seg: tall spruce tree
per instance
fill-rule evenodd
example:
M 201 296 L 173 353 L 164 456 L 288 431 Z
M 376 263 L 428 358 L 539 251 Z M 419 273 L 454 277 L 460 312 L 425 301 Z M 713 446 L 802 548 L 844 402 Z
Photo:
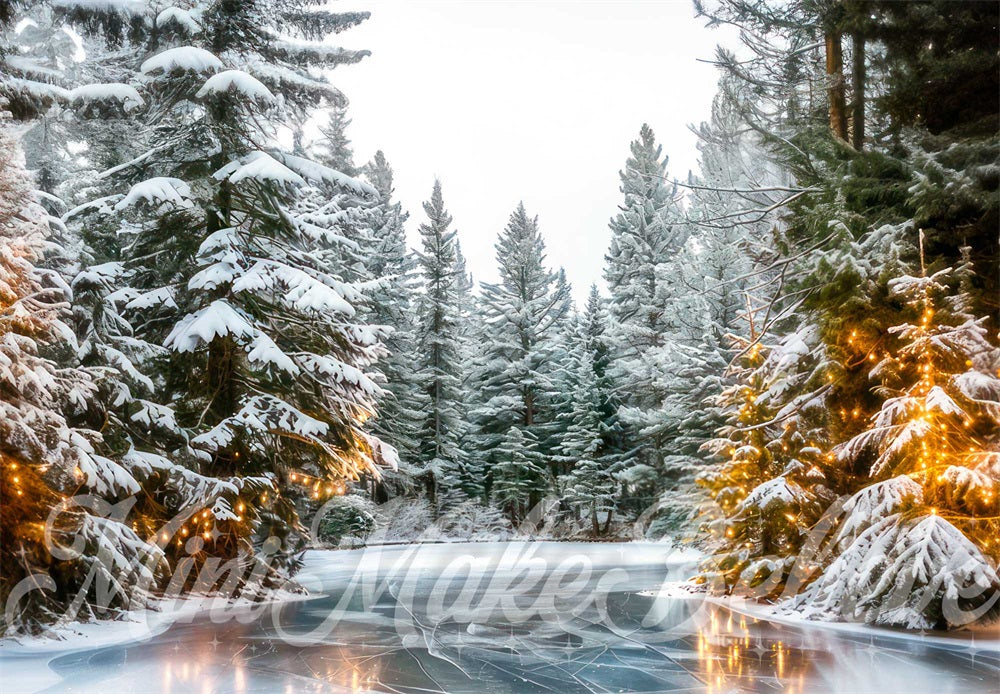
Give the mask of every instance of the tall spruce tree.
M 616 399 L 608 373 L 609 349 L 605 335 L 607 313 L 596 287 L 592 285 L 585 313 L 576 322 L 566 367 L 569 373 L 566 382 L 569 396 L 565 413 L 560 450 L 562 458 L 570 465 L 570 471 L 560 483 L 564 499 L 578 516 L 590 524 L 590 531 L 596 535 L 607 530 L 617 505 L 616 494 L 618 487 L 616 475 L 626 463 L 622 428 L 618 418 Z M 606 517 L 603 527 L 598 520 Z
M 650 427 L 650 413 L 654 417 L 671 390 L 666 382 L 674 352 L 672 345 L 675 340 L 687 341 L 690 331 L 683 321 L 685 317 L 680 302 L 687 294 L 680 282 L 681 265 L 678 261 L 688 237 L 688 230 L 679 204 L 677 187 L 667 179 L 667 160 L 649 125 L 643 125 L 638 139 L 630 143 L 631 155 L 620 175 L 624 199 L 620 213 L 610 221 L 612 240 L 606 259 L 605 275 L 612 298 L 611 309 L 614 319 L 612 334 L 615 343 L 614 372 L 630 384 L 622 412 L 623 420 L 638 431 L 643 444 L 641 462 L 648 468 L 662 473 L 663 456 L 667 439 L 655 424 Z
M 544 244 L 535 218 L 529 217 L 523 205 L 519 203 L 496 245 L 500 283 L 482 285 L 485 353 L 476 377 L 481 401 L 475 413 L 478 431 L 478 450 L 485 464 L 491 466 L 498 462 L 494 453 L 512 427 L 523 429 L 522 434 L 541 444 L 541 439 L 551 432 L 546 428 L 557 419 L 553 409 L 554 341 L 570 308 L 569 287 L 562 274 L 546 268 Z M 540 500 L 544 488 L 537 486 L 531 489 L 531 498 L 510 508 L 516 510 L 532 506 Z M 537 452 L 552 463 L 554 451 L 541 450 Z
M 197 494 L 172 495 L 156 486 L 144 522 L 206 509 L 190 522 L 206 536 L 206 551 L 230 557 L 273 534 L 286 554 L 302 544 L 295 498 L 319 498 L 343 490 L 343 483 L 394 461 L 394 452 L 364 429 L 381 391 L 369 369 L 383 353 L 382 331 L 356 321 L 365 296 L 341 272 L 339 248 L 351 245 L 349 201 L 378 195 L 375 189 L 337 171 L 282 150 L 276 137 L 277 126 L 299 121 L 314 108 L 342 103 L 340 92 L 308 69 L 356 62 L 367 53 L 329 46 L 318 39 L 358 21 L 357 15 L 334 15 L 302 3 L 231 2 L 221 0 L 190 10 L 177 8 L 156 15 L 151 7 L 60 3 L 66 15 L 85 29 L 103 30 L 109 42 L 131 43 L 133 80 L 142 87 L 143 154 L 105 173 L 103 197 L 75 212 L 81 222 L 106 227 L 121 245 L 114 251 L 129 284 L 118 291 L 136 338 L 168 350 L 154 366 L 157 391 L 149 415 L 128 418 L 147 427 L 153 418 L 172 418 L 182 440 L 179 446 L 139 447 L 148 438 L 140 428 L 134 432 L 131 458 L 165 473 L 201 475 Z M 325 206 L 314 204 L 320 195 L 333 202 Z M 131 13 L 124 24 L 120 12 Z
M 346 129 L 351 122 L 347 115 L 346 104 L 334 104 L 329 108 L 326 123 L 320 127 L 320 136 L 317 142 L 313 143 L 313 159 L 322 164 L 347 175 L 355 175 L 359 172 L 354 165 L 354 153 L 350 140 L 347 136 Z
M 162 578 L 163 554 L 157 537 L 142 536 L 126 522 L 125 514 L 111 503 L 140 489 L 138 480 L 120 465 L 96 452 L 102 436 L 94 430 L 71 426 L 70 419 L 101 409 L 96 387 L 88 372 L 52 358 L 72 352 L 72 332 L 66 324 L 69 290 L 53 273 L 40 271 L 36 265 L 48 243 L 47 213 L 34 199 L 22 159 L 6 123 L 0 133 L 0 574 L 0 596 L 6 607 L 0 633 L 35 632 L 59 618 L 75 619 L 116 614 L 118 610 L 142 606 Z M 80 504 L 70 498 L 80 492 L 92 494 Z
M 420 433 L 420 458 L 428 470 L 428 494 L 435 502 L 440 485 L 442 492 L 461 493 L 464 485 L 465 454 L 461 447 L 466 425 L 463 413 L 461 346 L 460 286 L 463 280 L 458 267 L 457 231 L 450 229 L 452 218 L 445 208 L 440 180 L 436 180 L 429 200 L 422 205 L 429 221 L 420 225 L 421 247 L 418 258 L 425 289 L 418 302 L 420 365 L 420 380 L 428 403 Z
M 382 403 L 372 431 L 396 448 L 404 469 L 420 461 L 420 429 L 428 400 L 422 389 L 419 372 L 413 368 L 414 357 L 418 354 L 417 335 L 418 320 L 415 314 L 418 304 L 417 289 L 420 282 L 416 257 L 408 250 L 404 225 L 409 216 L 399 201 L 393 199 L 393 171 L 382 152 L 378 151 L 372 161 L 364 166 L 364 175 L 379 193 L 379 198 L 370 209 L 371 241 L 364 249 L 365 265 L 373 285 L 369 293 L 371 322 L 392 328 L 385 342 L 390 354 L 381 362 L 381 370 L 386 380 L 385 388 L 388 394 Z

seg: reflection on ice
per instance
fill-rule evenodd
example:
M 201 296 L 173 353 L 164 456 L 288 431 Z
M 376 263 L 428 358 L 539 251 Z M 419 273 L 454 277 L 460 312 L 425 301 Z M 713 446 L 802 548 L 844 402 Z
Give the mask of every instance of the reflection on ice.
M 685 577 L 693 559 L 656 544 L 506 543 L 502 544 L 401 546 L 362 551 L 311 553 L 302 577 L 317 598 L 241 614 L 241 619 L 213 620 L 206 616 L 178 624 L 149 640 L 42 657 L 0 648 L 5 691 L 63 691 L 70 682 L 75 690 L 108 694 L 167 692 L 547 692 L 672 691 L 705 692 L 931 692 L 939 694 L 995 691 L 1000 673 L 998 652 L 977 649 L 960 640 L 945 645 L 887 635 L 861 637 L 808 626 L 784 626 L 748 617 L 695 598 L 652 597 L 664 583 Z M 11 676 L 7 673 L 48 667 L 56 679 L 45 686 Z

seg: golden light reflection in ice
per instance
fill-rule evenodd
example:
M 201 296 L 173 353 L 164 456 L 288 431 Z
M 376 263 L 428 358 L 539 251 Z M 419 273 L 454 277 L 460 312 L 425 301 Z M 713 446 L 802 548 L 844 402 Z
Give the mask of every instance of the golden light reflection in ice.
M 802 694 L 807 674 L 812 666 L 806 652 L 790 646 L 781 639 L 762 639 L 757 620 L 728 612 L 722 618 L 713 610 L 695 636 L 699 678 L 705 683 L 707 694 L 719 694 L 752 687 L 755 681 L 780 680 L 781 690 L 787 694 Z

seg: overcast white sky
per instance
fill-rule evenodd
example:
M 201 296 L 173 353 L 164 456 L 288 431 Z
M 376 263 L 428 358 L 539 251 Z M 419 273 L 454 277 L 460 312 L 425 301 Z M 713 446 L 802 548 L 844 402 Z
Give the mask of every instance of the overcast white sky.
M 334 38 L 342 46 L 373 51 L 361 64 L 336 69 L 332 80 L 350 98 L 353 123 L 348 130 L 359 164 L 382 148 L 395 170 L 397 195 L 411 215 L 408 229 L 412 246 L 418 243 L 416 228 L 424 218 L 421 202 L 429 196 L 435 175 L 441 178 L 446 201 L 476 280 L 496 279 L 494 242 L 519 199 L 539 218 L 551 265 L 565 267 L 579 300 L 593 281 L 601 284 L 603 258 L 609 239 L 607 223 L 620 201 L 618 173 L 643 122 L 649 122 L 670 158 L 669 175 L 681 178 L 698 165 L 695 139 L 686 126 L 707 119 L 718 79 L 715 68 L 697 59 L 711 59 L 717 42 L 731 42 L 730 34 L 704 27 L 704 21 L 695 19 L 690 0 L 642 0 L 535 2 L 508 0 L 346 0 L 333 6 L 334 10 L 368 9 L 372 19 Z

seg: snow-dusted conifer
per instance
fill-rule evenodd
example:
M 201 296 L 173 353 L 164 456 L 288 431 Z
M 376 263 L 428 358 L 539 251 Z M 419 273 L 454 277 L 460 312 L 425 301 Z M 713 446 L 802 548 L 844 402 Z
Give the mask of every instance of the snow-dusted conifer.
M 420 380 L 428 403 L 420 433 L 420 451 L 423 464 L 427 466 L 431 481 L 428 490 L 433 500 L 439 483 L 443 493 L 461 493 L 465 482 L 465 454 L 461 447 L 466 425 L 462 404 L 463 376 L 460 343 L 460 312 L 459 285 L 462 280 L 457 267 L 457 231 L 451 229 L 452 218 L 445 208 L 440 180 L 436 180 L 429 200 L 423 205 L 428 221 L 420 225 L 421 247 L 418 258 L 425 290 L 418 300 L 420 365 Z
M 47 213 L 32 198 L 28 175 L 6 126 L 0 133 L 0 509 L 0 574 L 0 596 L 7 608 L 2 630 L 17 631 L 35 630 L 73 606 L 69 618 L 90 617 L 96 603 L 102 612 L 141 605 L 157 583 L 164 556 L 155 538 L 140 537 L 107 502 L 138 491 L 139 483 L 126 469 L 95 451 L 100 434 L 70 426 L 65 415 L 85 413 L 97 406 L 97 389 L 86 371 L 57 364 L 44 355 L 72 348 L 72 332 L 65 323 L 70 293 L 56 273 L 39 271 L 35 265 L 48 241 Z M 80 491 L 95 494 L 89 506 L 79 506 L 68 498 Z M 52 542 L 75 551 L 51 552 Z M 47 527 L 52 512 L 57 522 Z M 78 590 L 83 601 L 74 602 Z
M 381 370 L 386 380 L 385 388 L 388 394 L 382 403 L 372 431 L 395 447 L 404 466 L 420 463 L 419 431 L 427 401 L 422 389 L 419 374 L 413 367 L 413 360 L 417 352 L 416 317 L 418 276 L 416 259 L 407 247 L 404 225 L 409 215 L 393 197 L 393 171 L 382 152 L 378 151 L 372 161 L 364 166 L 364 175 L 379 193 L 379 199 L 369 211 L 368 222 L 371 226 L 371 241 L 364 249 L 365 265 L 373 285 L 369 292 L 371 322 L 392 328 L 385 344 L 390 353 L 381 363 Z
M 478 425 L 478 450 L 487 466 L 498 463 L 493 453 L 505 438 L 511 427 L 519 427 L 538 444 L 548 443 L 538 439 L 550 434 L 549 426 L 556 421 L 557 413 L 553 411 L 553 379 L 557 366 L 553 356 L 554 342 L 570 306 L 569 287 L 562 275 L 546 268 L 544 246 L 536 218 L 529 217 L 523 205 L 519 203 L 496 245 L 500 283 L 482 285 L 482 302 L 485 322 L 483 337 L 486 343 L 476 378 L 480 402 L 474 414 Z M 553 456 L 552 450 L 541 450 L 541 455 Z
M 539 460 L 537 449 L 537 442 L 531 432 L 519 425 L 513 425 L 505 433 L 493 453 L 491 498 L 508 516 L 515 523 L 523 519 L 528 511 L 539 501 L 550 486 L 549 474 L 545 467 Z
M 107 196 L 76 212 L 117 230 L 133 297 L 127 314 L 137 335 L 170 351 L 156 379 L 162 382 L 158 405 L 172 408 L 186 443 L 167 454 L 189 472 L 227 479 L 201 523 L 222 531 L 210 541 L 209 552 L 231 554 L 255 533 L 286 538 L 299 527 L 291 495 L 281 491 L 305 483 L 300 495 L 318 498 L 335 492 L 360 474 L 378 475 L 377 464 L 393 462 L 394 453 L 363 428 L 382 392 L 369 370 L 383 352 L 382 332 L 358 321 L 365 298 L 338 263 L 337 249 L 357 243 L 344 235 L 351 227 L 353 201 L 377 196 L 375 189 L 338 171 L 280 149 L 276 126 L 298 120 L 314 107 L 342 104 L 341 94 L 311 69 L 358 61 L 366 53 L 336 48 L 317 39 L 356 20 L 312 10 L 308 3 L 213 3 L 191 10 L 177 10 L 173 30 L 150 32 L 164 16 L 143 5 L 137 31 L 124 38 L 135 43 L 134 80 L 142 86 L 145 153 L 107 173 Z M 66 1 L 69 17 L 82 17 L 85 29 L 101 25 L 105 8 Z M 174 504 L 186 508 L 206 501 L 183 495 Z M 286 540 L 284 550 L 294 550 L 297 541 Z
M 612 237 L 610 248 L 606 256 L 605 275 L 611 295 L 611 311 L 614 318 L 612 333 L 615 344 L 614 371 L 630 384 L 622 415 L 623 421 L 638 430 L 644 430 L 642 463 L 661 471 L 666 438 L 654 438 L 655 424 L 651 429 L 647 420 L 661 405 L 671 390 L 667 382 L 674 350 L 668 343 L 682 335 L 680 319 L 685 315 L 674 303 L 685 293 L 680 286 L 680 265 L 677 261 L 689 235 L 680 206 L 677 187 L 667 180 L 667 160 L 649 125 L 643 125 L 638 139 L 630 143 L 631 154 L 620 174 L 623 203 L 620 211 L 610 222 Z
M 320 137 L 317 142 L 313 144 L 313 157 L 315 161 L 347 175 L 354 175 L 358 173 L 354 163 L 354 155 L 352 145 L 346 133 L 346 129 L 352 121 L 348 118 L 346 106 L 337 104 L 329 109 L 326 123 L 320 127 Z M 391 187 L 391 168 L 390 171 L 390 189 Z

